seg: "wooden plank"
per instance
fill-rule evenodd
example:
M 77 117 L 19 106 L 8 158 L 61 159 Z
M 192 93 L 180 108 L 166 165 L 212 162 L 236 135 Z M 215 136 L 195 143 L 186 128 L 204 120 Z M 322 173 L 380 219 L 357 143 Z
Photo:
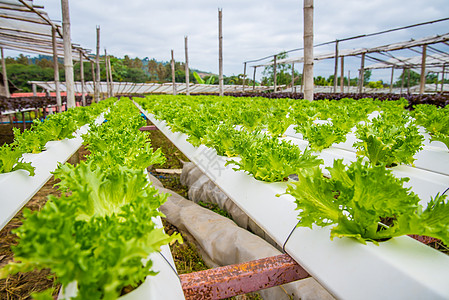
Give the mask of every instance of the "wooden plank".
M 275 256 L 238 264 L 221 267 L 187 274 L 183 274 L 179 276 L 181 281 L 186 300 L 195 299 L 222 299 L 252 292 L 284 284 L 309 277 L 311 276 L 287 254 Z
M 167 174 L 174 174 L 181 175 L 182 171 L 182 169 L 154 169 L 155 172 Z

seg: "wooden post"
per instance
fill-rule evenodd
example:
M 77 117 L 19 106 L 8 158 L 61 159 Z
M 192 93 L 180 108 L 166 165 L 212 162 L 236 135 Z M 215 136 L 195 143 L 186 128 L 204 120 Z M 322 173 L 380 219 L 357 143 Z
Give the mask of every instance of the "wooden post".
M 93 91 L 93 102 L 98 102 L 96 98 L 97 92 L 97 86 L 95 72 L 95 68 L 94 63 L 95 62 L 91 61 L 91 69 L 92 75 Z
M 301 75 L 300 86 L 300 92 L 303 93 L 304 91 L 304 65 L 303 63 L 303 67 Z
M 172 77 L 173 91 L 173 95 L 175 95 L 177 94 L 175 80 L 175 66 L 174 55 L 174 51 L 172 48 L 171 53 L 171 63 Z
M 62 15 L 63 23 L 63 32 L 64 54 L 65 80 L 67 100 L 66 105 L 67 109 L 69 108 L 73 108 L 76 106 L 75 101 L 75 95 L 74 76 L 72 54 L 72 49 L 70 27 L 70 22 L 69 5 L 68 0 L 61 0 Z
M 445 64 L 443 64 L 442 75 L 441 91 L 442 93 L 444 89 L 445 71 Z
M 109 75 L 108 60 L 107 51 L 105 47 L 104 52 L 105 52 L 104 59 L 106 75 L 107 89 L 107 96 L 108 98 L 111 97 L 110 92 L 110 84 Z
M 253 91 L 255 91 L 255 86 L 256 80 L 255 79 L 256 75 L 256 71 L 257 67 L 255 66 L 254 65 L 253 78 Z
M 56 44 L 56 28 L 52 26 L 52 41 L 53 53 L 54 73 L 55 88 L 56 98 L 57 108 L 58 112 L 59 112 L 63 111 L 62 110 L 61 104 L 62 106 L 61 98 L 59 80 L 59 75 L 58 58 Z
M 334 91 L 332 92 L 336 93 L 337 92 L 337 88 L 338 66 L 338 57 L 339 53 L 338 46 L 339 42 L 340 41 L 336 40 L 335 45 L 335 58 L 334 75 Z
M 439 73 L 436 73 L 436 77 L 435 88 L 435 92 L 439 91 L 438 90 L 438 81 Z
M 0 50 L 1 51 L 2 67 L 3 83 L 5 90 L 5 94 L 8 99 L 10 96 L 9 84 L 8 81 L 7 76 L 6 65 L 5 60 L 3 47 L 1 47 Z
M 109 74 L 110 89 L 110 93 L 111 97 L 114 97 L 114 83 L 112 73 L 112 69 L 110 56 L 108 56 L 107 61 L 108 62 Z
M 403 68 L 402 76 L 401 81 L 401 85 L 400 94 L 402 97 L 404 84 L 405 76 L 405 68 Z
M 410 71 L 412 70 L 408 69 L 407 70 L 407 93 L 410 94 Z
M 420 94 L 423 94 L 425 89 L 425 76 L 426 71 L 425 67 L 426 59 L 426 55 L 427 45 L 423 45 L 422 59 L 421 68 L 420 86 Z
M 394 73 L 394 69 L 395 69 L 393 65 L 391 73 L 390 87 L 389 91 L 390 95 L 392 93 L 393 85 Z
M 242 89 L 243 93 L 245 91 L 246 75 L 246 70 L 247 64 L 248 63 L 244 62 L 244 66 L 243 81 Z
M 294 93 L 294 81 L 295 83 L 294 76 L 294 62 L 292 62 L 292 76 L 291 74 L 292 78 L 292 93 Z
M 219 8 L 218 11 L 219 39 L 219 96 L 223 96 L 223 49 L 222 42 L 223 38 L 222 29 L 222 9 Z
M 277 86 L 277 63 L 276 59 L 277 61 L 277 57 L 278 56 L 274 55 L 274 62 L 273 66 L 274 70 L 273 68 L 274 76 L 273 74 L 274 78 L 274 92 L 276 92 Z
M 365 68 L 364 70 L 365 58 L 365 53 L 362 53 L 361 63 L 360 74 L 359 79 L 360 77 L 359 84 L 359 93 L 361 93 L 363 92 L 364 82 L 364 74 Z
M 340 88 L 340 92 L 343 93 L 344 91 L 344 56 L 341 56 L 341 69 Z
M 85 90 L 84 73 L 84 67 L 83 56 L 81 51 L 79 51 L 80 61 L 80 74 L 81 92 L 81 100 L 82 106 L 86 106 Z
M 99 59 L 100 53 L 99 55 L 100 47 L 100 26 L 97 26 L 96 29 L 96 81 L 96 86 L 95 97 L 95 101 L 98 102 L 100 101 L 101 86 L 100 71 L 100 64 Z
M 185 70 L 186 88 L 186 95 L 190 95 L 189 86 L 189 69 L 188 52 L 188 38 L 189 37 L 185 36 Z
M 304 99 L 311 101 L 313 101 L 314 95 L 314 89 L 313 66 L 313 28 L 313 0 L 304 0 L 303 8 L 304 14 L 304 32 L 303 37 L 304 43 L 304 71 L 303 75 L 304 85 Z
M 37 96 L 37 86 L 34 82 L 32 85 L 32 90 L 34 98 L 35 97 Z
M 350 93 L 350 79 L 351 81 L 350 74 L 350 70 L 348 70 L 348 93 Z

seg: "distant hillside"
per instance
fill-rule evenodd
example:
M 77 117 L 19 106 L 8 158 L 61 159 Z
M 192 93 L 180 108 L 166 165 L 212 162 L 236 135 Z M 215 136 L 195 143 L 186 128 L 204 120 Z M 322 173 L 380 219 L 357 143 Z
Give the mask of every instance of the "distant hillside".
M 170 62 L 166 61 L 159 61 L 146 57 L 142 59 L 138 58 L 132 58 L 126 55 L 122 58 L 110 56 L 113 81 L 118 82 L 133 82 L 137 83 L 154 82 L 164 83 L 172 81 L 172 74 Z M 8 57 L 5 59 L 9 81 L 13 84 L 22 92 L 31 92 L 31 87 L 28 81 L 54 81 L 53 60 L 51 56 L 40 55 L 31 57 L 20 54 L 16 57 Z M 214 73 L 196 69 L 190 69 L 190 82 L 197 83 L 193 73 L 196 72 L 202 78 L 206 80 L 212 76 L 216 78 L 212 81 L 208 81 L 218 85 L 218 76 Z M 175 81 L 180 83 L 186 80 L 184 62 L 175 62 Z M 87 82 L 92 80 L 92 70 L 90 62 L 84 61 L 84 78 Z M 242 77 L 240 76 L 224 76 L 224 84 L 242 84 Z M 76 81 L 80 81 L 80 63 L 74 60 L 74 76 Z M 60 82 L 65 80 L 64 68 L 62 58 L 58 58 L 59 66 Z M 106 72 L 104 65 L 103 56 L 101 56 L 100 75 L 102 81 L 106 81 Z M 248 85 L 250 80 L 247 80 Z

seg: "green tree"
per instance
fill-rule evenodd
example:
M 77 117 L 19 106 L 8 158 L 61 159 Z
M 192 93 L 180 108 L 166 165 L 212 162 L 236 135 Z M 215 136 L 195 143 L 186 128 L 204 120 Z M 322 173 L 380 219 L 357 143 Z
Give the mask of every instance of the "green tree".
M 320 86 L 328 86 L 329 84 L 328 80 L 325 78 L 321 76 L 316 76 L 318 77 L 314 77 L 314 84 Z
M 41 59 L 36 61 L 36 65 L 42 68 L 54 68 L 54 66 L 53 61 L 49 60 L 45 58 L 43 58 Z M 60 67 L 62 66 L 57 65 Z
M 123 81 L 129 82 L 142 83 L 146 82 L 148 78 L 143 69 L 141 68 L 128 68 L 126 77 L 123 78 Z
M 6 66 L 7 71 L 8 75 L 8 79 L 23 92 L 32 92 L 31 86 L 28 81 L 54 81 L 54 73 L 53 68 L 42 68 L 36 65 L 27 65 L 21 64 L 15 63 L 17 64 L 10 64 Z
M 291 64 L 281 64 L 276 64 L 276 81 L 278 85 L 291 85 Z M 263 85 L 274 85 L 274 65 L 270 65 L 265 67 L 263 73 L 262 71 L 263 76 L 261 81 Z M 285 51 L 276 55 L 276 59 L 277 61 L 288 57 L 288 55 Z M 295 77 L 299 76 L 299 73 L 295 72 Z M 274 63 L 274 58 L 270 61 Z
M 15 61 L 17 64 L 28 65 L 29 65 L 29 61 L 28 57 L 24 55 L 21 52 L 18 57 L 17 57 Z
M 394 84 L 393 86 L 398 87 L 402 86 L 402 81 L 404 87 L 418 85 L 420 81 L 420 74 L 417 73 L 412 70 L 406 69 L 404 69 L 399 78 Z
M 365 70 L 364 73 L 364 85 L 367 85 L 370 81 L 371 76 L 372 74 L 372 70 Z
M 157 79 L 157 68 L 158 64 L 155 59 L 151 59 L 153 60 L 148 61 L 147 69 L 150 76 L 150 79 Z

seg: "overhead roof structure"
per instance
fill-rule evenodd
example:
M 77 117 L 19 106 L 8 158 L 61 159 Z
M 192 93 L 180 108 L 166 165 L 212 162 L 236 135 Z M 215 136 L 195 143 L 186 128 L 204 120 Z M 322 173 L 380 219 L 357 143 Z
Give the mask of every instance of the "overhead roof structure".
M 151 93 L 172 94 L 173 90 L 173 83 L 143 83 L 121 82 L 112 82 L 112 86 L 113 94 L 144 94 Z M 195 84 L 191 83 L 189 86 L 190 93 L 219 93 L 219 85 L 199 84 Z M 43 89 L 49 91 L 55 91 L 55 82 L 47 81 L 30 81 L 29 84 L 34 84 Z M 225 93 L 240 92 L 244 91 L 243 86 L 241 85 L 224 85 L 223 88 Z M 259 92 L 274 88 L 271 86 L 258 86 L 250 87 L 246 86 L 246 90 L 249 91 L 254 90 Z M 178 93 L 186 93 L 186 83 L 176 83 L 176 89 Z M 94 89 L 93 82 L 86 82 L 84 92 L 93 93 Z M 81 93 L 82 91 L 80 82 L 75 82 L 75 93 Z M 108 87 L 106 82 L 100 82 L 100 90 L 107 91 Z M 66 86 L 62 83 L 60 87 L 62 91 L 66 91 Z
M 31 0 L 0 0 L 0 47 L 7 49 L 46 55 L 53 55 L 52 40 L 52 28 L 56 28 L 56 50 L 59 57 L 64 57 L 63 44 L 63 36 L 61 30 L 61 26 L 49 18 L 48 14 L 44 11 L 42 6 L 35 6 Z M 78 44 L 72 44 L 72 56 L 74 60 L 79 60 L 80 51 L 86 59 L 90 60 L 88 54 L 92 51 L 82 48 Z
M 365 69 L 382 69 L 389 68 L 393 67 L 403 69 L 411 69 L 416 71 L 420 70 L 422 61 L 422 56 L 415 56 L 411 57 L 392 57 L 387 60 L 378 62 L 371 65 L 365 66 Z M 426 57 L 426 70 L 429 72 L 438 73 L 442 72 L 443 68 L 445 65 L 449 66 L 449 54 L 434 54 Z
M 379 53 L 384 53 L 397 50 L 410 49 L 425 45 L 431 45 L 441 43 L 447 44 L 449 41 L 449 33 L 427 37 L 419 39 L 401 42 L 370 48 L 344 49 L 338 51 L 338 57 L 353 56 L 357 56 L 362 54 Z M 411 68 L 416 67 L 416 64 L 420 66 L 421 60 L 417 64 L 414 57 L 408 64 L 398 58 L 394 58 L 391 54 L 391 60 L 373 59 L 385 63 L 385 68 L 390 68 L 396 65 L 400 65 Z M 431 63 L 426 62 L 426 65 L 431 66 L 437 62 L 434 61 L 439 61 L 441 66 L 446 63 L 449 63 L 449 53 L 443 53 L 435 56 Z M 276 64 L 283 64 L 300 63 L 304 61 L 304 57 L 302 56 L 295 57 L 277 60 Z M 329 52 L 315 55 L 314 58 L 316 61 L 335 58 L 336 54 L 333 50 L 333 52 Z M 273 65 L 274 61 L 253 66 L 254 67 L 261 67 Z M 379 64 L 376 68 L 380 68 Z M 419 55 L 419 60 L 422 58 Z M 408 60 L 412 58 L 407 58 Z

